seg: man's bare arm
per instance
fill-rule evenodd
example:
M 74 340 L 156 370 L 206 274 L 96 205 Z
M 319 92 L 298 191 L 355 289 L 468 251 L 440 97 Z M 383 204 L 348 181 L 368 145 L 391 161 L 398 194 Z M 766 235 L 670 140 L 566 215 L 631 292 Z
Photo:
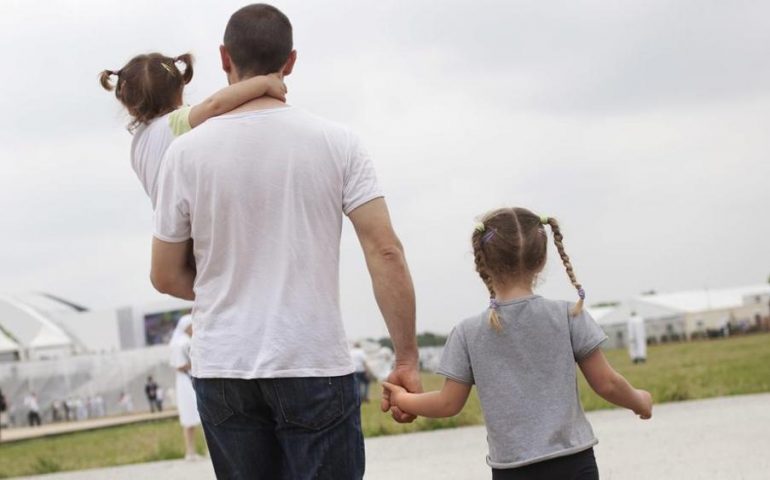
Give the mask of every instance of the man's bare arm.
M 158 239 L 154 237 L 152 246 L 151 281 L 153 285 L 159 292 L 187 300 L 195 300 L 193 288 L 196 273 L 194 267 L 189 260 L 189 254 L 192 242 L 169 243 Z
M 349 214 L 361 244 L 372 281 L 375 297 L 386 324 L 394 346 L 396 358 L 394 370 L 388 378 L 390 382 L 402 386 L 411 392 L 423 392 L 418 368 L 419 358 L 416 340 L 415 311 L 415 293 L 402 246 L 392 227 L 385 199 L 379 198 L 362 205 Z M 414 420 L 414 416 L 407 415 L 394 408 L 393 417 L 400 422 L 409 422 Z M 384 412 L 389 410 L 391 406 L 385 397 L 380 405 Z
M 415 326 L 415 298 L 413 285 L 404 255 L 403 248 L 392 227 L 386 204 L 383 198 L 378 198 L 358 207 L 349 215 L 361 244 L 372 281 L 375 297 L 385 321 L 394 346 L 397 364 L 417 364 L 418 360 Z

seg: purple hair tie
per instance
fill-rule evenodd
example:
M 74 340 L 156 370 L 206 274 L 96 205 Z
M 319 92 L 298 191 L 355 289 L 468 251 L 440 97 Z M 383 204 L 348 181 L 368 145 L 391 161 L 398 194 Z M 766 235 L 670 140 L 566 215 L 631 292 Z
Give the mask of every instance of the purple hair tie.
M 583 288 L 582 287 L 578 289 L 578 294 L 580 299 L 583 300 L 585 299 L 585 292 Z
M 494 229 L 490 229 L 487 233 L 485 233 L 481 239 L 481 243 L 482 245 L 486 243 L 493 238 L 496 232 Z
M 490 302 L 489 307 L 491 309 L 497 309 L 499 306 L 499 304 L 495 298 L 490 298 Z

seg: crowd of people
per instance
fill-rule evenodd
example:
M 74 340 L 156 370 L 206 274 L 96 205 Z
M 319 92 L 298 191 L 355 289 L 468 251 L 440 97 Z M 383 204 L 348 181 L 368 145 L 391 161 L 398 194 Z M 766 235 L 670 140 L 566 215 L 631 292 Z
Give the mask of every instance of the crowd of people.
M 55 399 L 48 404 L 47 408 L 43 408 L 36 392 L 28 392 L 18 406 L 13 405 L 5 396 L 0 403 L 0 427 L 21 426 L 37 427 L 45 423 L 52 423 L 80 421 L 92 418 L 98 418 L 106 416 L 106 404 L 103 396 L 99 394 L 84 397 L 74 396 L 64 399 Z
M 97 393 L 92 395 L 84 396 L 75 395 L 62 399 L 55 399 L 43 404 L 35 391 L 29 391 L 17 404 L 13 404 L 0 390 L 0 428 L 29 426 L 36 427 L 50 423 L 72 422 L 105 417 L 109 414 L 107 402 L 102 394 Z M 147 379 L 145 387 L 150 412 L 163 412 L 165 395 L 174 395 L 173 389 L 166 390 L 157 384 L 150 375 Z M 128 414 L 135 413 L 135 407 L 131 394 L 124 390 L 115 398 L 114 411 L 118 414 Z

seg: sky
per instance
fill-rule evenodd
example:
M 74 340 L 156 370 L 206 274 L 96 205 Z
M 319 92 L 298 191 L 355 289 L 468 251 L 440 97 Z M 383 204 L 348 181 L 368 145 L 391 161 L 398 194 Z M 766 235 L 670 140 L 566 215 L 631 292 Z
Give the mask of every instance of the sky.
M 622 300 L 651 289 L 663 292 L 765 283 L 770 275 L 770 73 L 770 3 L 758 1 L 534 1 L 300 0 L 274 2 L 293 21 L 298 62 L 287 82 L 290 103 L 349 126 L 361 136 L 371 152 L 415 282 L 419 331 L 448 332 L 455 323 L 486 308 L 488 294 L 474 271 L 469 239 L 477 216 L 500 206 L 523 206 L 561 221 L 566 248 L 590 303 Z M 196 56 L 195 77 L 185 92 L 187 103 L 195 103 L 227 84 L 217 56 L 225 23 L 244 2 L 156 1 L 35 2 L 0 0 L 0 293 L 46 291 L 97 310 L 162 300 L 148 281 L 152 218 L 151 207 L 129 164 L 128 118 L 112 95 L 98 87 L 97 74 L 105 68 L 118 69 L 135 54 L 157 51 L 173 56 L 190 51 Z M 387 331 L 375 304 L 362 254 L 349 223 L 342 238 L 341 303 L 349 337 L 382 336 Z M 575 294 L 554 251 L 536 289 L 545 296 L 574 300 Z

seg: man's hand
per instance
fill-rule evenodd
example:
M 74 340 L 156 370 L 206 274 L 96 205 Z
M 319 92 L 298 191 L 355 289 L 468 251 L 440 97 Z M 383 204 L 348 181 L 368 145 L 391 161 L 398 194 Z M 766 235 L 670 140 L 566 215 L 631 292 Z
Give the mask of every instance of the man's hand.
M 387 382 L 404 388 L 407 391 L 411 393 L 422 393 L 423 389 L 419 372 L 416 364 L 406 364 L 404 365 L 397 365 L 387 378 Z M 383 412 L 387 412 L 388 410 L 392 410 L 392 416 L 395 421 L 399 423 L 412 423 L 416 418 L 416 416 L 405 413 L 393 405 L 390 400 L 391 394 L 389 390 L 384 388 L 381 403 L 381 408 Z

